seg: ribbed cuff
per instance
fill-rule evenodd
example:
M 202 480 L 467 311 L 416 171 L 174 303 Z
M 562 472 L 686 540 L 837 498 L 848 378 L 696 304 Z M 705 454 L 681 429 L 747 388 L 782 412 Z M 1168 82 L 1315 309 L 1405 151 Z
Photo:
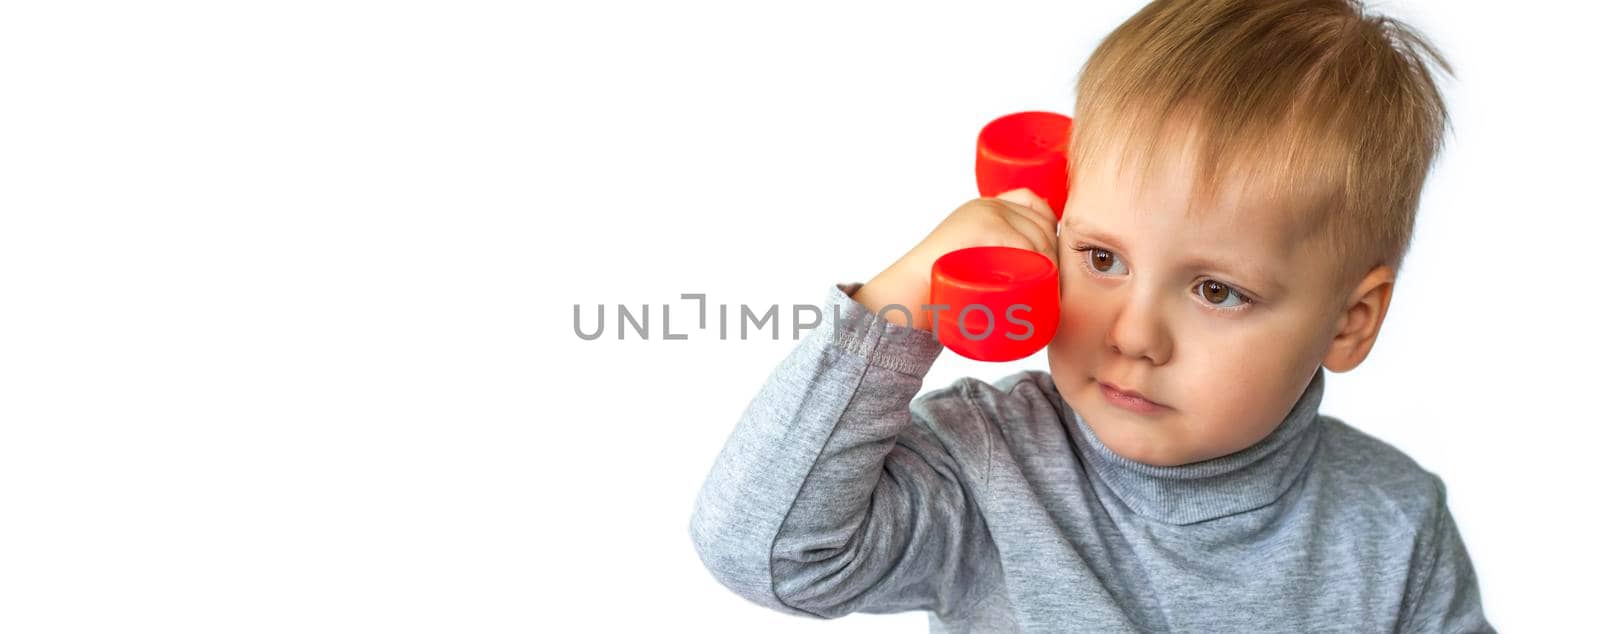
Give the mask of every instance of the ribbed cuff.
M 899 325 L 880 318 L 851 297 L 863 284 L 859 283 L 840 283 L 831 286 L 823 309 L 822 322 L 814 333 L 847 352 L 863 358 L 870 364 L 921 378 L 925 376 L 944 347 L 931 332 L 913 327 Z

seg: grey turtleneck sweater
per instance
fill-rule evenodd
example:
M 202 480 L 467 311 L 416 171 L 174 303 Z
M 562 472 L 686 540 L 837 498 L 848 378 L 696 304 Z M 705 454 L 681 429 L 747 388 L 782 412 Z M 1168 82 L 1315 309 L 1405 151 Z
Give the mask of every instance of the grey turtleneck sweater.
M 777 368 L 738 422 L 699 493 L 690 528 L 698 554 L 716 579 L 750 601 L 790 614 L 818 617 L 925 610 L 933 632 L 1158 631 L 1493 631 L 1482 613 L 1474 571 L 1446 505 L 1443 483 L 1396 449 L 1318 411 L 1325 379 L 1321 368 L 1286 418 L 1268 437 L 1241 452 L 1179 467 L 1155 467 L 1125 459 L 1106 448 L 1061 397 L 1047 372 L 1025 370 L 990 384 L 969 378 L 917 397 L 924 376 L 943 348 L 929 332 L 887 323 L 850 298 L 860 284 L 831 287 L 821 322 Z

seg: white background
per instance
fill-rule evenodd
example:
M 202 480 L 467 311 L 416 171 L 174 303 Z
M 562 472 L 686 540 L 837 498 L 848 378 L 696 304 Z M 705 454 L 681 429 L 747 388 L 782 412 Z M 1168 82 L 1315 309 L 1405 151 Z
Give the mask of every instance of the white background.
M 0 630 L 9 632 L 526 631 L 536 630 L 925 631 L 922 613 L 812 621 L 769 612 L 721 588 L 699 563 L 686 530 L 695 493 L 734 422 L 773 366 L 793 347 L 788 309 L 822 302 L 830 283 L 869 279 L 970 196 L 973 138 L 984 121 L 1021 109 L 1072 110 L 1076 72 L 1096 43 L 1140 2 L 486 4 L 481 2 L 9 3 L 0 11 Z M 1459 69 L 1445 87 L 1456 126 L 1424 197 L 1414 249 L 1375 353 L 1355 372 L 1331 376 L 1323 410 L 1397 445 L 1442 477 L 1479 573 L 1488 616 L 1505 631 L 1558 631 L 1592 621 L 1595 524 L 1595 235 L 1594 14 L 1586 3 L 1431 1 L 1376 6 L 1421 28 Z M 697 328 L 688 292 L 722 305 L 781 306 L 782 339 L 722 340 Z M 582 341 L 573 333 L 573 307 L 652 305 L 651 339 Z M 924 387 L 1044 366 L 1043 355 L 1005 366 L 970 362 L 946 352 Z M 661 304 L 689 340 L 661 341 Z

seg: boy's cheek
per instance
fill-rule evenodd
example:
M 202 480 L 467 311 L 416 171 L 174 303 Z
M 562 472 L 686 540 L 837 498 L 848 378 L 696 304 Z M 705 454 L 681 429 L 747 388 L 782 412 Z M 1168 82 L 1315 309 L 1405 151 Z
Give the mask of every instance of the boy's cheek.
M 1075 335 L 1074 326 L 1077 322 L 1068 306 L 1064 301 L 1059 310 L 1059 316 L 1056 331 L 1047 348 L 1052 357 L 1065 353 L 1069 342 L 1069 338 Z
M 1096 320 L 1094 312 L 1091 308 L 1093 304 L 1093 299 L 1083 294 L 1068 295 L 1063 294 L 1058 313 L 1059 317 L 1056 334 L 1052 341 L 1052 345 L 1068 342 L 1074 337 L 1081 339 L 1093 330 Z
M 1064 305 L 1061 311 L 1061 317 L 1054 336 L 1046 348 L 1052 364 L 1062 363 L 1061 370 L 1066 370 L 1068 365 L 1081 367 L 1090 354 L 1089 346 L 1096 340 L 1092 330 L 1079 312 L 1071 311 Z M 1077 367 L 1078 372 L 1085 368 Z

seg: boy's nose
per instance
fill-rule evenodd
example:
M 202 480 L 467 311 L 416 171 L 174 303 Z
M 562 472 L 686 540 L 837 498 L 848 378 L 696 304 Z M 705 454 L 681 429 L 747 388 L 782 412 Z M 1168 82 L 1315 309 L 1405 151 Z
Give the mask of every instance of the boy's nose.
M 1130 357 L 1147 359 L 1156 365 L 1166 364 L 1171 355 L 1172 339 L 1160 317 L 1157 304 L 1149 298 L 1130 296 L 1115 316 L 1107 332 L 1106 345 L 1119 354 Z

